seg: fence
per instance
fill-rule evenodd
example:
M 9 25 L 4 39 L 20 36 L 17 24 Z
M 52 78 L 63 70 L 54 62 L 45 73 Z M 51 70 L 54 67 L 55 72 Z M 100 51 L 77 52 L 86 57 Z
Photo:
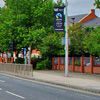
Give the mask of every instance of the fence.
M 68 62 L 68 68 L 69 72 L 78 72 L 85 73 L 89 73 L 94 74 L 92 73 L 100 74 L 100 58 L 91 56 L 92 57 L 69 57 Z M 52 62 L 52 69 L 55 70 L 65 70 L 65 58 L 63 57 L 53 57 Z
M 14 62 L 14 58 L 12 56 L 11 58 L 7 58 L 7 63 L 13 63 Z M 5 63 L 6 62 L 6 58 L 4 57 L 0 57 L 0 61 L 1 63 Z
M 7 63 L 0 63 L 0 71 L 3 72 L 11 73 L 17 75 L 22 76 L 33 77 L 33 69 L 32 65 L 25 64 L 27 65 L 23 64 L 19 64 Z

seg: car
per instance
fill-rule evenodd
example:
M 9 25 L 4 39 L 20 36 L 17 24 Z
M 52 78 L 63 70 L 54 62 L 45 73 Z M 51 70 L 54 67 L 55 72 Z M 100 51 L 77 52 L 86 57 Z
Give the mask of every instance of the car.
M 100 66 L 100 59 L 97 59 L 96 61 L 95 59 L 94 66 L 98 66 L 96 67 Z M 90 63 L 87 63 L 86 66 L 90 66 Z
M 87 63 L 86 66 L 90 66 L 90 63 Z

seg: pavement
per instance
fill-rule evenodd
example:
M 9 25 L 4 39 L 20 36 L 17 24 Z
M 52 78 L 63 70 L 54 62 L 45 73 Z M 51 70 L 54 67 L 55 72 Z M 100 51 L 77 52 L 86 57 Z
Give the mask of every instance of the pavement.
M 91 74 L 81 73 L 69 72 L 68 77 L 65 77 L 65 75 L 64 71 L 50 70 L 41 70 L 39 71 L 33 71 L 33 79 L 35 80 L 44 82 L 54 84 L 63 86 L 71 88 L 79 89 L 92 92 L 99 93 L 100 93 L 100 74 Z

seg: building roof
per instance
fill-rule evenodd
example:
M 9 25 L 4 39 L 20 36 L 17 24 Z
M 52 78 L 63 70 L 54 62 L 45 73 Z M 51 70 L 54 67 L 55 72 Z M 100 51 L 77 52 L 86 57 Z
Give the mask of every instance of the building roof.
M 74 19 L 74 23 L 77 23 L 86 16 L 88 15 L 86 14 L 82 14 L 80 15 L 68 16 L 68 25 L 72 25 L 73 23 L 73 22 L 72 18 L 76 18 Z
M 90 10 L 92 11 L 88 14 L 84 14 L 71 16 L 68 17 L 68 25 L 71 25 L 75 23 L 83 23 L 84 27 L 89 26 L 94 26 L 95 27 L 100 25 L 100 18 L 97 18 L 99 17 L 95 15 L 95 10 L 93 9 Z
M 94 26 L 95 27 L 100 25 L 100 18 L 94 18 L 89 20 L 85 22 L 84 23 L 85 28 L 87 26 Z

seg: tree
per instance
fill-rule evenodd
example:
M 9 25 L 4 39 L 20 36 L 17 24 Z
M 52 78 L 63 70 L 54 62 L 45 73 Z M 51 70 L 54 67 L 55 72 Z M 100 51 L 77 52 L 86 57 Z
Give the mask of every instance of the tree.
M 38 48 L 41 52 L 42 57 L 42 61 L 39 61 L 36 67 L 36 69 L 44 69 L 44 67 L 48 69 L 51 69 L 52 59 L 52 57 L 56 56 L 60 56 L 64 55 L 64 49 L 62 45 L 61 44 L 61 38 L 60 34 L 56 33 L 55 34 L 51 34 L 41 39 L 43 40 L 41 42 L 38 46 Z
M 32 46 L 32 48 L 36 48 L 37 44 L 40 43 L 41 39 L 49 34 L 52 34 L 54 32 L 53 29 L 53 7 L 55 6 L 59 6 L 61 4 L 61 0 L 57 3 L 53 3 L 53 1 L 51 0 L 4 0 L 6 6 L 2 9 L 1 20 L 1 25 L 3 25 L 3 28 L 1 28 L 1 37 L 2 35 L 2 34 L 6 36 L 7 37 L 9 37 L 9 41 L 7 40 L 7 44 L 4 42 L 5 38 L 6 37 L 3 37 L 2 36 L 2 40 L 4 43 L 1 42 L 1 44 L 5 45 L 8 48 L 7 46 L 10 41 L 17 40 L 17 49 L 21 50 L 20 49 L 21 47 L 25 47 L 26 48 L 30 46 Z M 2 48 L 5 50 L 5 47 Z M 5 11 L 2 10 L 4 9 Z M 5 33 L 4 31 L 5 29 Z
M 100 26 L 96 27 L 90 32 L 90 35 L 85 37 L 85 41 L 86 39 L 85 44 L 85 45 L 87 49 L 87 50 L 91 55 L 98 56 L 100 57 Z
M 9 50 L 9 42 L 11 42 L 11 38 L 12 40 L 11 36 L 12 38 L 11 34 L 12 36 L 11 32 L 12 22 L 10 15 L 9 17 L 10 13 L 9 10 L 4 7 L 2 8 L 1 9 L 0 22 L 0 49 L 1 51 L 5 51 Z
M 70 36 L 71 44 L 69 46 L 69 55 L 72 56 L 82 56 L 80 55 L 84 56 L 85 51 L 84 50 L 84 42 L 83 44 L 84 40 L 84 36 L 87 34 L 84 32 L 84 28 L 82 24 L 78 23 L 75 24 L 71 26 L 69 26 L 68 32 L 69 38 Z
M 38 45 L 39 50 L 40 49 L 42 56 L 48 58 L 46 57 L 50 58 L 54 56 L 58 56 L 56 55 L 60 56 L 58 55 L 64 55 L 64 49 L 61 44 L 61 37 L 59 35 L 53 34 L 49 34 L 51 35 L 44 37 L 46 38 L 43 38 L 41 43 L 42 44 Z M 62 52 L 61 53 L 61 51 L 62 51 Z
M 95 7 L 100 9 L 100 0 L 95 0 L 94 6 L 97 6 Z

